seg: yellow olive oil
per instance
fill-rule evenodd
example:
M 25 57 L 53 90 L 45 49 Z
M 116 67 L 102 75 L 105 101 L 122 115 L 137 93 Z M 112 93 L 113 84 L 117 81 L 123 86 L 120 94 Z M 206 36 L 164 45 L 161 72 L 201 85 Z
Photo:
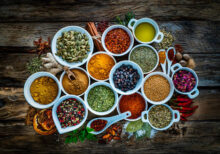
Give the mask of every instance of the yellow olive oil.
M 140 24 L 136 27 L 135 31 L 135 35 L 137 39 L 143 42 L 149 42 L 153 40 L 155 36 L 156 32 L 154 26 L 149 23 L 145 22 Z

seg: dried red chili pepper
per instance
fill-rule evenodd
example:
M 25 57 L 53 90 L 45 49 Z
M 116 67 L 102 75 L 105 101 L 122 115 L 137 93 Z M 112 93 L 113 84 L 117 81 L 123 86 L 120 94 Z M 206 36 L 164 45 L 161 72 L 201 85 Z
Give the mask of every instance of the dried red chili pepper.
M 183 51 L 183 49 L 181 45 L 177 44 L 175 45 L 174 46 L 176 51 L 182 53 Z
M 107 29 L 109 26 L 109 22 L 105 21 L 100 21 L 102 22 L 98 22 L 97 27 L 98 31 L 102 33 L 106 30 L 104 29 Z
M 50 46 L 51 42 L 50 38 L 48 36 L 48 41 L 46 41 L 42 42 L 42 37 L 39 38 L 39 39 L 33 42 L 33 43 L 36 47 L 37 48 L 28 52 L 36 52 L 39 56 L 44 53 L 49 52 L 51 48 Z

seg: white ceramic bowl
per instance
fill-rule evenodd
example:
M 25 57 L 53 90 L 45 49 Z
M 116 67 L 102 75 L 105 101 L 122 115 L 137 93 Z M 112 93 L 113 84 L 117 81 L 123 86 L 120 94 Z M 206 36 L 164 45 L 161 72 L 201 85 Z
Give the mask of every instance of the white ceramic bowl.
M 106 81 L 110 78 L 108 77 L 107 79 L 103 80 L 96 79 L 96 78 L 91 75 L 88 68 L 88 64 L 92 57 L 99 54 L 105 54 L 109 56 L 114 60 L 114 61 L 116 65 L 116 61 L 114 57 L 108 53 L 107 52 L 99 51 L 95 53 L 88 59 L 86 66 L 86 69 L 88 73 L 91 78 L 97 81 Z
M 54 35 L 51 46 L 52 51 L 53 55 L 58 62 L 62 65 L 70 67 L 76 66 L 80 66 L 84 64 L 84 62 L 85 64 L 88 58 L 92 53 L 94 49 L 94 45 L 91 35 L 84 29 L 78 26 L 68 26 L 66 27 L 65 27 L 61 29 Z M 71 30 L 80 32 L 87 35 L 88 39 L 89 39 L 90 51 L 88 53 L 88 57 L 84 59 L 83 60 L 82 62 L 78 61 L 80 62 L 73 62 L 71 63 L 66 61 L 62 59 L 62 57 L 56 55 L 57 51 L 56 44 L 57 46 L 57 38 L 62 35 L 63 32 L 71 31 Z
M 42 109 L 48 108 L 52 106 L 53 104 L 57 102 L 60 97 L 61 93 L 61 87 L 58 80 L 53 74 L 46 72 L 38 72 L 36 73 L 35 73 L 30 76 L 29 77 L 26 81 L 24 87 L 24 96 L 26 100 L 29 104 L 35 108 Z M 34 100 L 31 95 L 30 91 L 30 87 L 32 83 L 35 79 L 39 78 L 40 77 L 49 77 L 53 79 L 57 84 L 58 88 L 58 92 L 57 96 L 54 100 L 54 101 L 46 105 L 40 104 L 35 101 Z
M 149 103 L 157 105 L 162 104 L 163 104 L 169 101 L 173 95 L 174 91 L 174 86 L 172 81 L 170 77 L 165 74 L 161 72 L 155 72 L 148 74 L 144 79 L 143 84 L 141 90 L 142 93 L 144 97 Z M 170 85 L 170 90 L 169 94 L 165 99 L 161 101 L 156 101 L 158 102 L 150 100 L 145 94 L 144 91 L 144 84 L 149 77 L 153 76 L 155 75 L 159 75 L 167 79 Z
M 58 100 L 59 101 L 55 103 L 52 109 L 52 112 L 53 120 L 57 129 L 60 135 L 61 134 L 66 133 L 77 129 L 83 125 L 87 118 L 88 114 L 88 110 L 82 99 L 80 97 L 73 95 L 67 95 L 63 96 Z M 70 98 L 74 98 L 79 101 L 79 102 L 83 104 L 85 110 L 85 114 L 84 118 L 78 125 L 64 128 L 62 128 L 58 118 L 57 115 L 56 110 L 57 112 L 57 107 L 65 100 Z
M 106 115 L 110 113 L 117 107 L 118 101 L 118 94 L 114 91 L 109 83 L 105 82 L 97 82 L 93 83 L 85 93 L 84 97 L 85 103 L 87 107 L 89 110 L 90 111 L 94 114 L 97 115 Z M 91 89 L 97 86 L 102 86 L 100 85 L 108 87 L 113 91 L 115 96 L 115 100 L 114 104 L 111 109 L 107 111 L 101 112 L 96 111 L 91 108 L 87 100 L 88 96 L 89 93 Z
M 132 49 L 134 42 L 134 38 L 132 32 L 126 27 L 122 25 L 113 25 L 109 27 L 104 31 L 104 33 L 102 35 L 101 42 L 102 40 L 102 45 L 105 51 L 106 51 L 110 54 L 114 56 L 121 56 L 125 55 Z M 126 31 L 130 38 L 130 45 L 126 51 L 120 54 L 116 54 L 109 51 L 105 45 L 105 38 L 108 32 L 114 29 L 117 29 L 118 28 L 122 29 Z
M 136 92 L 141 88 L 143 81 L 143 73 L 141 68 L 135 63 L 134 62 L 125 60 L 126 61 L 122 61 L 116 64 L 112 69 L 110 73 L 110 75 L 109 80 L 112 87 L 117 93 L 124 95 L 129 95 Z M 135 69 L 136 69 L 138 73 L 140 76 L 140 78 L 137 83 L 134 89 L 130 90 L 125 92 L 115 87 L 115 85 L 113 79 L 113 75 L 117 68 L 118 68 L 122 65 L 124 64 L 126 65 L 130 65 Z
M 161 104 L 166 107 L 170 110 L 170 111 L 172 115 L 172 118 L 168 126 L 167 126 L 163 128 L 158 128 L 153 126 L 150 122 L 148 117 L 149 115 L 149 111 L 154 107 L 158 105 L 152 105 L 147 111 L 143 111 L 142 114 L 142 121 L 145 122 L 149 123 L 150 126 L 154 129 L 160 131 L 166 130 L 171 127 L 174 122 L 179 122 L 180 118 L 180 114 L 178 110 L 173 110 L 170 106 L 166 104 Z M 145 114 L 146 116 L 148 118 L 145 118 Z M 176 114 L 176 118 L 175 116 Z
M 119 114 L 121 114 L 119 106 L 120 104 L 121 98 L 125 95 L 121 95 L 119 98 L 118 105 L 117 106 L 117 110 Z M 142 96 L 145 101 L 145 106 L 146 104 L 145 109 L 146 111 L 148 107 L 147 101 L 146 100 L 140 92 L 135 92 Z M 141 119 L 141 114 L 138 118 L 134 119 L 129 119 L 129 117 L 124 120 L 132 121 L 136 121 L 140 119 Z
M 149 45 L 145 44 L 141 44 L 137 45 L 134 47 L 133 48 L 129 54 L 129 58 L 128 58 L 131 62 L 131 58 L 130 58 L 133 51 L 137 48 L 142 47 L 146 47 L 150 48 L 155 52 L 157 59 L 157 61 L 155 67 L 151 70 L 147 72 L 142 72 L 145 74 L 147 74 L 153 72 L 158 66 L 159 62 L 159 58 L 158 53 L 155 48 Z
M 172 80 L 173 82 L 173 77 L 175 73 L 181 70 L 184 70 L 189 72 L 192 73 L 196 80 L 196 84 L 195 86 L 191 91 L 187 92 L 182 92 L 175 88 L 175 85 L 174 87 L 175 91 L 180 94 L 187 95 L 190 99 L 194 99 L 195 98 L 199 95 L 199 91 L 197 87 L 198 85 L 199 80 L 197 74 L 191 69 L 187 67 L 183 67 L 178 63 L 174 64 L 171 68 L 172 76 Z
M 82 71 L 86 74 L 88 78 L 88 83 L 89 81 L 87 89 L 81 94 L 76 96 L 82 96 L 88 88 L 90 85 L 90 79 L 88 74 L 83 68 L 79 67 L 72 67 L 68 69 L 71 69 L 69 70 L 73 69 L 77 69 Z M 65 72 L 64 70 L 60 77 L 60 83 L 62 91 L 67 95 L 72 95 L 74 94 L 70 94 L 66 92 L 62 84 L 63 78 L 66 73 Z

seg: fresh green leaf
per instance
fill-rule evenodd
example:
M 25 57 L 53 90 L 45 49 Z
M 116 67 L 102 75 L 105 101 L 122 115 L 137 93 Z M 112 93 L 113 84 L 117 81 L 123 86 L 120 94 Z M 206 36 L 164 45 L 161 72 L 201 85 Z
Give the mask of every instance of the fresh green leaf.
M 71 143 L 71 137 L 68 137 L 65 139 L 65 143 Z
M 130 133 L 135 132 L 138 130 L 142 128 L 143 123 L 141 119 L 139 120 L 130 122 L 127 126 L 126 129 L 127 132 L 132 132 Z
M 146 137 L 149 138 L 150 138 L 151 133 L 151 129 L 152 129 L 150 125 L 148 123 L 144 123 L 141 129 L 135 132 L 135 136 L 137 139 L 141 139 Z
M 95 130 L 89 127 L 86 128 L 86 129 L 89 134 L 91 132 Z
M 74 143 L 77 143 L 78 139 L 76 136 L 72 138 Z
M 96 140 L 96 138 L 93 134 L 89 133 L 88 133 L 86 137 L 88 140 Z

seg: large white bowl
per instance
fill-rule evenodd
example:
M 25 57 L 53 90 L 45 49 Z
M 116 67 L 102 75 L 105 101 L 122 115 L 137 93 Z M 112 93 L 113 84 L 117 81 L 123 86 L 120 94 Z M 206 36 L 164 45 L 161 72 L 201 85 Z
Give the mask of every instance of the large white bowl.
M 121 99 L 124 95 L 121 95 L 119 98 L 118 105 L 117 106 L 117 110 L 119 114 L 121 114 L 120 109 L 120 105 L 119 107 Z M 148 106 L 148 104 L 146 100 L 140 92 L 135 92 L 142 96 L 145 101 L 145 106 L 146 104 L 145 109 L 144 111 L 147 110 Z M 140 119 L 141 119 L 141 114 L 138 118 L 134 119 L 129 119 L 129 117 L 124 120 L 132 121 L 136 121 Z
M 109 114 L 117 107 L 118 101 L 118 94 L 114 91 L 109 83 L 105 82 L 97 82 L 93 83 L 85 93 L 84 97 L 85 103 L 87 107 L 89 110 L 90 111 L 94 114 L 97 115 L 105 115 Z M 110 110 L 102 112 L 98 112 L 92 109 L 89 104 L 87 100 L 88 96 L 89 93 L 91 89 L 97 86 L 102 86 L 100 85 L 108 87 L 113 91 L 115 96 L 115 100 L 114 104 Z
M 53 104 L 57 102 L 60 97 L 61 93 L 61 87 L 58 80 L 53 74 L 46 72 L 39 72 L 32 74 L 26 81 L 24 87 L 24 96 L 28 103 L 32 106 L 39 109 L 43 109 L 51 107 Z M 30 87 L 33 81 L 38 78 L 41 77 L 46 77 L 44 76 L 52 78 L 57 84 L 58 88 L 58 92 L 57 96 L 54 101 L 50 103 L 45 105 L 37 103 L 32 97 L 30 91 Z
M 144 79 L 143 84 L 141 88 L 141 91 L 144 97 L 149 103 L 157 105 L 162 104 L 163 104 L 169 101 L 173 95 L 174 91 L 174 86 L 172 81 L 170 77 L 167 75 L 161 72 L 155 72 L 148 74 Z M 167 79 L 170 85 L 170 90 L 169 94 L 165 99 L 161 101 L 156 101 L 158 102 L 150 100 L 145 94 L 144 91 L 144 84 L 149 77 L 153 76 L 155 75 L 159 75 Z
M 129 54 L 129 58 L 128 58 L 131 62 L 131 55 L 133 51 L 137 48 L 142 47 L 146 47 L 150 48 L 155 52 L 157 59 L 157 61 L 155 67 L 151 70 L 147 72 L 142 72 L 145 74 L 147 74 L 153 72 L 158 66 L 159 62 L 159 58 L 158 53 L 155 48 L 149 45 L 145 44 L 140 44 L 138 45 L 137 45 L 134 47 L 133 48 Z
M 128 95 L 132 94 L 136 92 L 141 88 L 143 81 L 143 73 L 141 68 L 140 67 L 140 66 L 133 62 L 131 61 L 126 60 L 122 61 L 116 64 L 112 69 L 110 73 L 109 80 L 112 87 L 117 93 L 124 95 Z M 113 79 L 113 75 L 117 68 L 118 68 L 122 65 L 124 64 L 126 65 L 130 65 L 135 69 L 136 69 L 140 77 L 140 78 L 136 85 L 134 89 L 130 90 L 125 92 L 115 87 L 115 85 Z
M 88 115 L 88 111 L 86 106 L 81 98 L 77 96 L 73 95 L 64 95 L 66 96 L 62 96 L 54 105 L 52 111 L 53 120 L 57 129 L 60 134 L 66 133 L 77 129 L 83 125 L 86 120 Z M 83 120 L 77 125 L 69 127 L 63 128 L 62 128 L 58 118 L 57 115 L 56 110 L 57 112 L 57 107 L 65 100 L 70 98 L 74 98 L 79 101 L 79 102 L 83 104 L 85 111 L 85 115 Z
M 53 55 L 58 62 L 62 65 L 70 67 L 76 66 L 80 66 L 84 64 L 91 55 L 94 49 L 94 45 L 91 35 L 84 29 L 78 26 L 68 26 L 66 27 L 65 27 L 61 29 L 54 35 L 51 46 L 52 51 Z M 87 35 L 88 39 L 89 39 L 90 51 L 88 53 L 88 57 L 82 60 L 84 61 L 80 62 L 80 61 L 78 62 L 74 62 L 70 63 L 62 59 L 62 57 L 56 55 L 57 51 L 56 44 L 57 46 L 57 38 L 62 35 L 63 32 L 71 31 L 71 30 L 80 32 Z
M 79 67 L 72 67 L 68 69 L 71 69 L 69 70 L 76 69 L 81 70 L 82 71 L 86 74 L 88 78 L 88 83 L 89 81 L 87 89 L 81 94 L 76 96 L 82 96 L 86 91 L 90 85 L 90 79 L 88 74 L 83 68 Z M 66 73 L 65 72 L 64 70 L 60 77 L 60 83 L 62 91 L 67 95 L 73 95 L 68 93 L 67 93 L 64 88 L 62 84 L 63 78 Z
M 126 27 L 122 25 L 113 25 L 109 27 L 104 31 L 104 33 L 102 35 L 101 42 L 102 40 L 102 45 L 105 51 L 106 51 L 110 54 L 114 56 L 122 56 L 126 54 L 132 49 L 134 42 L 134 38 L 132 32 Z M 109 51 L 105 45 L 105 38 L 108 32 L 114 29 L 117 29 L 118 28 L 122 29 L 126 31 L 130 38 L 130 45 L 126 51 L 120 54 L 116 54 Z
M 97 79 L 91 75 L 88 68 L 88 64 L 92 57 L 99 54 L 105 54 L 109 56 L 114 60 L 114 61 L 116 65 L 116 61 L 114 57 L 108 53 L 106 52 L 101 51 L 94 53 L 88 60 L 86 65 L 86 69 L 88 73 L 91 78 L 97 81 L 106 81 L 110 78 L 104 79 L 106 80 L 101 80 Z M 109 73 L 109 75 L 110 75 L 110 74 Z

